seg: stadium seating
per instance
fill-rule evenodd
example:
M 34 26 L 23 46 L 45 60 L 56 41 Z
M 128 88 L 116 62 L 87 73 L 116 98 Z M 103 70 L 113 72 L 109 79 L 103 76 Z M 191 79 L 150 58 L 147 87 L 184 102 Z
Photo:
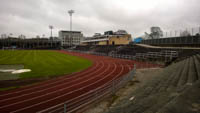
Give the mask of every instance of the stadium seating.
M 90 50 L 92 46 L 88 45 L 84 45 L 84 46 L 83 46 L 80 45 L 76 46 L 73 48 L 70 49 L 81 51 L 90 51 Z
M 115 58 L 129 59 L 147 61 L 156 61 L 163 62 L 165 66 L 166 66 L 172 63 L 173 62 L 177 62 L 189 57 L 190 56 L 195 54 L 200 53 L 200 51 L 198 50 L 189 49 L 175 48 L 152 48 L 144 47 L 137 45 L 133 45 L 129 44 L 131 45 L 82 45 L 71 47 L 70 50 L 81 52 L 85 52 L 97 55 L 111 56 Z
M 107 54 L 111 52 L 112 51 L 116 51 L 119 46 L 115 45 L 117 46 L 111 45 L 103 45 L 101 46 L 96 46 L 93 51 L 102 53 L 106 53 Z
M 199 94 L 200 80 L 200 55 L 196 53 L 196 55 L 191 56 L 179 62 L 171 64 L 171 65 L 166 68 L 157 76 L 148 82 L 143 86 L 135 90 L 135 91 L 130 95 L 135 97 L 134 101 L 130 101 L 128 97 L 116 107 L 110 110 L 106 113 L 161 113 L 176 113 L 186 111 L 189 113 L 193 113 L 192 109 L 189 107 L 191 107 L 193 103 L 197 102 L 200 98 L 198 94 Z M 196 93 L 192 93 L 189 91 L 192 91 Z M 189 100 L 185 100 L 185 98 L 187 99 Z

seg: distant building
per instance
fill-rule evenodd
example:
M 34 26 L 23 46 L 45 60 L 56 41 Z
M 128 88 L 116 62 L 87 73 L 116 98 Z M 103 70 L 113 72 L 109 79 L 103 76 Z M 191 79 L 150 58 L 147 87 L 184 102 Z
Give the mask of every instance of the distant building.
M 101 33 L 95 33 L 94 36 L 95 37 L 101 36 Z
M 119 30 L 115 32 L 114 33 L 114 34 L 119 35 L 127 35 L 128 33 L 124 30 Z
M 97 34 L 99 35 L 95 34 L 93 37 L 89 37 L 85 38 L 82 42 L 81 40 L 81 45 L 125 45 L 130 43 L 132 39 L 131 40 L 131 35 L 129 34 L 124 30 L 118 30 L 117 32 L 109 31 L 104 32 L 104 35 L 100 35 L 100 33 Z
M 29 38 L 26 39 L 14 37 L 10 37 L 6 38 L 0 38 L 0 49 L 10 48 L 19 49 L 59 49 L 60 47 L 60 41 L 58 40 L 56 39 L 58 38 L 54 37 L 54 40 L 53 40 L 46 38 L 33 38 L 29 39 Z
M 83 34 L 79 31 L 59 31 L 59 38 L 61 41 L 61 46 L 67 46 L 80 45 L 81 40 L 83 40 Z
M 103 33 L 105 34 L 103 35 L 113 35 L 113 31 L 107 31 Z
M 162 37 L 163 36 L 163 32 L 160 27 L 151 27 L 151 31 L 150 38 L 153 39 L 157 39 Z

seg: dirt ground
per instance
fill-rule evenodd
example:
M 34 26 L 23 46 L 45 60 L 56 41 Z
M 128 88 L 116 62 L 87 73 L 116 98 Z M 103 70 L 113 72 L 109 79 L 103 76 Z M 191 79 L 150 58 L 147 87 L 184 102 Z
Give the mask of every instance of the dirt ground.
M 119 103 L 125 98 L 128 96 L 130 96 L 131 92 L 132 92 L 138 88 L 144 86 L 146 82 L 151 80 L 153 77 L 158 76 L 158 74 L 164 69 L 160 68 L 153 68 L 151 69 L 140 69 L 136 70 L 136 72 L 135 76 L 132 80 L 128 82 L 126 86 L 120 89 L 116 93 L 116 94 L 109 98 L 105 98 L 104 100 L 99 103 L 96 104 L 89 109 L 84 112 L 85 113 L 103 113 L 109 110 L 110 108 L 115 107 L 115 104 L 116 106 L 118 102 Z M 134 99 L 134 97 L 133 95 L 130 99 L 130 100 Z

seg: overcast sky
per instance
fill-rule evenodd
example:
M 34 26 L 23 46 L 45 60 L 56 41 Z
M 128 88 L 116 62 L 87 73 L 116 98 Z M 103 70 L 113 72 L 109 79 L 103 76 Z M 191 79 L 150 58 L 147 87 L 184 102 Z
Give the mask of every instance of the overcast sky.
M 176 30 L 195 27 L 200 27 L 200 0 L 0 0 L 0 34 L 7 34 L 11 33 L 15 36 L 22 34 L 26 35 L 28 37 L 34 37 L 38 35 L 42 36 L 44 33 L 46 37 L 49 37 L 50 35 L 49 25 L 53 25 L 55 29 L 53 31 L 53 36 L 58 36 L 58 30 L 69 30 L 70 27 L 68 10 L 72 9 L 76 11 L 73 15 L 73 30 L 82 31 L 85 36 L 92 36 L 93 34 L 98 32 L 101 33 L 108 30 L 113 30 L 124 29 L 132 35 L 132 37 L 143 35 L 145 31 L 148 32 L 151 26 L 159 26 L 163 31 Z

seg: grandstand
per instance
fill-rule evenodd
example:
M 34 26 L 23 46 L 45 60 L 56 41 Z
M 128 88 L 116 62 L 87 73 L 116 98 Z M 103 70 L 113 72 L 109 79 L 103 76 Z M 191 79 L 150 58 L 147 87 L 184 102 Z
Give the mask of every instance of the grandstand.
M 130 96 L 125 99 L 115 107 L 114 107 L 106 113 L 162 113 L 195 113 L 200 110 L 198 106 L 194 106 L 194 103 L 195 104 L 199 105 L 200 95 L 199 89 L 200 85 L 200 54 L 196 54 L 182 60 L 169 66 L 162 71 L 162 72 L 157 75 L 151 80 L 146 83 L 146 84 L 132 92 Z M 130 101 L 131 96 L 135 97 L 134 101 Z
M 100 33 L 95 33 L 95 35 L 91 37 L 86 37 L 81 43 L 81 45 L 126 45 L 130 43 L 131 41 L 131 35 L 129 34 L 124 30 L 119 30 L 115 32 L 111 31 L 107 31 L 103 33 L 105 34 L 101 35 Z
M 198 53 L 198 49 L 194 50 L 193 49 L 175 48 L 171 48 L 155 47 L 151 46 L 151 47 L 138 44 L 133 44 L 135 45 L 87 45 L 83 46 L 83 45 L 72 47 L 74 48 L 70 48 L 70 50 L 79 52 L 92 53 L 90 54 L 102 55 L 111 56 L 117 58 L 132 59 L 136 60 L 153 61 L 160 61 L 168 64 L 169 63 L 177 59 L 177 58 L 184 57 L 192 55 L 196 53 L 196 50 Z
M 147 82 L 146 81 L 145 85 L 135 90 L 126 99 L 119 103 L 114 107 L 106 112 L 107 113 L 157 113 L 185 113 L 185 111 L 189 113 L 196 113 L 191 110 L 192 104 L 193 103 L 199 104 L 200 96 L 199 98 L 200 93 L 198 88 L 200 85 L 199 77 L 200 79 L 200 49 L 198 46 L 192 47 L 166 47 L 161 44 L 158 46 L 143 44 L 130 44 L 126 45 L 97 45 L 77 46 L 72 50 L 74 51 L 92 53 L 90 54 L 110 56 L 115 58 L 119 58 L 143 61 L 151 62 L 155 63 L 155 61 L 160 61 L 165 62 L 166 66 L 163 71 Z M 130 101 L 129 99 L 134 95 L 135 101 Z M 200 111 L 199 107 L 194 109 L 198 109 Z M 158 39 L 151 39 L 154 40 L 160 40 Z M 189 92 L 195 92 L 192 94 Z M 184 106 L 184 108 L 181 107 Z

